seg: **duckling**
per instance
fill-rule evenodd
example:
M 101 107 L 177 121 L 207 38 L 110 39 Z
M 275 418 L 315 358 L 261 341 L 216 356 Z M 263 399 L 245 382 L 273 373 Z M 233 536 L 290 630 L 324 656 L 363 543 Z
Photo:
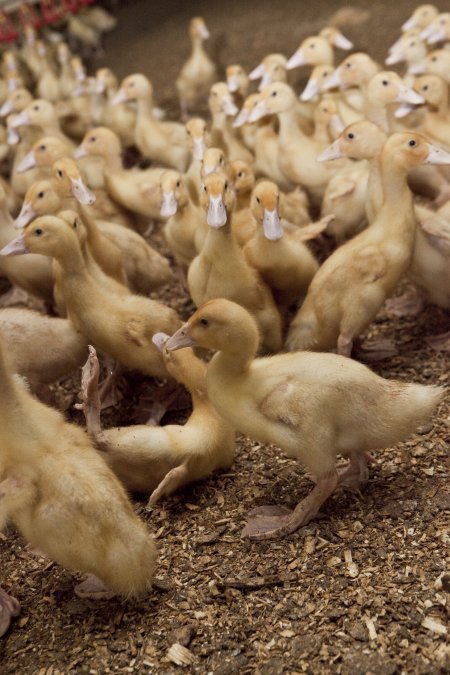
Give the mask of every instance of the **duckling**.
M 432 139 L 450 151 L 450 129 L 449 88 L 447 84 L 440 76 L 431 74 L 418 77 L 414 85 L 414 89 L 421 95 L 429 108 L 420 127 L 420 131 L 427 135 Z
M 385 62 L 389 66 L 406 61 L 406 74 L 404 80 L 406 85 L 412 87 L 414 83 L 414 77 L 413 70 L 415 65 L 422 62 L 425 58 L 427 54 L 427 49 L 424 41 L 417 35 L 410 36 L 404 34 L 402 38 L 393 46 Z
M 34 255 L 27 258 L 15 260 L 3 259 L 0 260 L 0 272 L 7 277 L 12 284 L 17 286 L 25 291 L 49 304 L 53 302 L 53 283 L 51 261 L 43 255 Z M 14 239 L 17 234 L 14 227 L 14 222 L 7 208 L 6 197 L 6 192 L 0 182 L 0 247 L 5 246 Z
M 230 222 L 230 217 L 234 203 L 234 196 L 226 176 L 220 173 L 212 173 L 205 178 L 201 204 L 207 213 L 208 232 L 201 252 L 192 262 L 189 268 L 187 277 L 189 292 L 194 303 L 198 306 L 207 300 L 216 297 L 228 297 L 240 303 L 252 312 L 261 330 L 261 345 L 263 349 L 275 352 L 281 347 L 281 320 L 269 289 L 256 272 L 246 261 L 243 253 L 236 241 Z
M 36 52 L 38 57 L 39 69 L 39 77 L 36 86 L 36 91 L 38 99 L 44 99 L 53 102 L 59 101 L 60 93 L 59 80 L 48 59 L 46 46 L 44 42 L 40 40 L 37 40 L 36 45 Z
M 153 88 L 151 82 L 143 74 L 132 74 L 123 80 L 118 91 L 113 99 L 114 104 L 123 103 L 129 101 L 136 101 L 137 113 L 134 139 L 136 145 L 143 154 L 151 159 L 162 163 L 166 166 L 182 172 L 186 170 L 189 159 L 189 151 L 186 133 L 184 125 L 173 122 L 164 122 L 157 119 L 153 112 Z
M 167 373 L 159 353 L 151 341 L 151 335 L 160 328 L 164 330 L 172 330 L 180 323 L 176 312 L 157 301 L 131 294 L 124 296 L 107 289 L 89 274 L 82 253 L 80 243 L 73 229 L 63 219 L 53 216 L 43 216 L 30 223 L 18 238 L 2 249 L 1 255 L 18 255 L 31 252 L 44 254 L 55 258 L 61 268 L 61 283 L 69 317 L 77 330 L 83 333 L 89 342 L 128 368 L 136 369 L 155 377 L 166 377 Z
M 125 597 L 142 595 L 150 588 L 156 560 L 155 544 L 145 525 L 136 516 L 121 484 L 95 450 L 85 432 L 78 426 L 65 422 L 61 414 L 33 398 L 12 374 L 2 345 L 0 349 L 0 365 L 1 435 L 0 470 L 2 481 L 0 485 L 0 529 L 8 523 L 14 524 L 26 540 L 63 566 L 96 576 L 97 588 L 108 589 Z M 76 590 L 81 594 L 87 590 L 82 584 Z
M 227 118 L 236 114 L 238 110 L 232 99 L 232 97 L 225 82 L 216 82 L 211 88 L 208 103 L 212 118 L 211 127 L 211 142 L 213 146 L 223 149 L 229 161 L 233 161 L 239 159 L 251 163 L 253 160 L 253 155 L 235 135 Z
M 26 379 L 32 392 L 39 392 L 41 385 L 49 384 L 65 377 L 85 363 L 88 353 L 87 342 L 83 335 L 74 328 L 70 321 L 66 319 L 45 316 L 29 309 L 17 308 L 6 308 L 0 310 L 0 331 L 4 347 L 8 354 L 13 371 Z
M 400 132 L 391 135 L 384 145 L 381 155 L 381 178 L 384 201 L 371 226 L 335 251 L 322 266 L 311 284 L 306 298 L 290 327 L 286 343 L 289 350 L 307 349 L 324 350 L 337 346 L 338 354 L 350 356 L 354 339 L 358 337 L 371 322 L 387 297 L 392 293 L 401 277 L 406 274 L 411 263 L 416 232 L 416 224 L 412 196 L 407 184 L 407 174 L 410 169 L 425 163 L 436 164 L 449 162 L 450 155 L 430 144 L 424 136 L 410 132 Z
M 279 507 L 265 506 L 253 511 L 242 535 L 251 539 L 261 540 L 286 536 L 314 518 L 325 501 L 339 486 L 360 490 L 368 481 L 367 453 L 373 449 L 389 447 L 406 438 L 431 415 L 443 397 L 444 388 L 385 380 L 363 365 L 335 354 L 293 353 L 255 359 L 259 336 L 256 322 L 244 308 L 226 299 L 215 299 L 205 304 L 165 343 L 168 351 L 196 345 L 216 351 L 207 369 L 207 389 L 209 398 L 220 414 L 235 428 L 259 442 L 276 445 L 291 457 L 296 457 L 315 477 L 316 484 L 311 493 L 292 511 Z M 336 466 L 337 453 L 349 458 L 349 465 L 339 470 Z
M 74 143 L 61 131 L 56 110 L 53 104 L 49 101 L 42 99 L 35 99 L 30 102 L 12 122 L 12 127 L 15 128 L 24 125 L 34 126 L 39 128 L 42 136 L 57 136 L 73 149 Z
M 274 82 L 287 82 L 287 58 L 282 54 L 274 53 L 266 56 L 264 58 L 260 64 L 250 72 L 249 77 L 250 80 L 261 80 L 258 86 L 258 91 L 262 91 L 265 87 Z
M 125 103 L 121 104 L 112 104 L 113 100 L 118 90 L 118 80 L 112 71 L 108 68 L 101 68 L 96 71 L 96 95 L 105 97 L 102 118 L 101 122 L 95 122 L 95 126 L 102 124 L 116 133 L 119 137 L 123 146 L 132 146 L 134 143 L 134 129 L 136 125 L 136 111 L 129 105 Z
M 153 506 L 165 495 L 169 495 L 187 484 L 205 478 L 217 469 L 226 469 L 230 467 L 234 459 L 235 432 L 216 411 L 208 399 L 206 388 L 206 365 L 194 355 L 193 350 L 187 350 L 179 357 L 165 349 L 165 344 L 169 336 L 158 332 L 152 340 L 161 352 L 167 369 L 175 380 L 186 386 L 191 395 L 193 408 L 192 413 L 184 425 L 172 425 L 153 427 L 140 425 L 102 430 L 100 420 L 100 408 L 97 388 L 99 367 L 94 348 L 90 347 L 89 359 L 83 371 L 82 382 L 82 407 L 86 417 L 87 429 L 108 465 L 129 491 L 151 493 L 149 506 Z
M 403 103 L 417 105 L 424 103 L 424 99 L 414 90 L 406 86 L 398 75 L 392 71 L 381 71 L 373 76 L 367 83 L 365 90 L 365 115 L 368 120 L 377 124 L 386 132 L 391 131 L 393 126 L 393 120 L 389 118 L 389 113 L 388 106 L 394 103 Z
M 437 15 L 430 24 L 423 29 L 420 36 L 430 44 L 435 44 L 441 42 L 446 42 L 450 40 L 450 12 L 445 12 Z
M 295 184 L 299 184 L 308 190 L 308 194 L 317 204 L 322 198 L 327 184 L 333 172 L 329 169 L 323 170 L 322 166 L 315 161 L 317 154 L 324 149 L 324 145 L 307 136 L 300 130 L 295 121 L 295 93 L 287 84 L 279 82 L 271 85 L 262 92 L 259 100 L 251 112 L 249 119 L 252 123 L 269 114 L 276 114 L 279 120 L 278 153 L 278 164 L 285 176 Z
M 250 208 L 250 200 L 252 191 L 255 185 L 255 176 L 251 166 L 247 163 L 240 160 L 237 160 L 228 164 L 226 172 L 235 195 L 235 205 L 232 214 L 232 228 L 239 246 L 243 247 L 248 240 L 252 238 L 256 230 L 256 222 Z
M 203 48 L 203 41 L 209 38 L 210 34 L 202 17 L 191 18 L 189 30 L 191 40 L 192 50 L 190 57 L 183 66 L 178 77 L 175 82 L 180 102 L 182 118 L 187 118 L 189 108 L 193 107 L 207 95 L 210 88 L 217 78 L 216 67 Z
M 319 36 L 323 37 L 334 47 L 347 51 L 353 49 L 353 43 L 346 37 L 343 34 L 336 25 L 329 25 L 320 30 Z
M 172 170 L 168 170 L 162 174 L 160 184 L 162 197 L 161 210 L 161 215 L 168 219 L 164 226 L 164 234 L 168 247 L 174 255 L 177 263 L 186 269 L 197 254 L 195 243 L 195 234 L 199 225 L 205 219 L 203 210 L 192 203 L 185 181 L 180 173 Z
M 422 4 L 415 9 L 413 13 L 402 25 L 402 31 L 408 31 L 412 29 L 418 29 L 423 30 L 431 23 L 432 23 L 439 13 L 437 8 L 431 4 Z
M 201 169 L 203 158 L 209 142 L 209 135 L 206 130 L 206 122 L 201 118 L 192 118 L 186 124 L 186 130 L 191 146 L 191 151 L 192 155 L 191 162 L 184 176 L 190 196 L 196 206 L 198 205 L 200 195 Z
M 336 69 L 328 80 L 322 86 L 322 91 L 326 91 L 337 87 L 339 88 L 358 87 L 363 90 L 371 78 L 379 72 L 381 68 L 366 52 L 356 52 L 346 57 Z M 356 98 L 354 97 L 350 100 L 355 108 L 362 109 L 363 105 L 363 97 Z M 350 102 L 348 98 L 346 102 Z
M 97 127 L 88 132 L 76 150 L 73 156 L 77 159 L 90 155 L 102 157 L 104 161 L 104 175 L 105 185 L 111 197 L 119 204 L 129 210 L 142 216 L 156 220 L 160 220 L 160 206 L 159 181 L 164 170 L 163 168 L 152 168 L 143 170 L 137 169 L 124 169 L 122 164 L 120 140 L 114 132 L 105 127 Z
M 20 173 L 26 172 L 36 167 L 51 167 L 54 162 L 61 158 L 69 156 L 72 150 L 71 146 L 59 136 L 41 136 L 33 145 L 31 149 L 18 165 L 16 170 Z
M 332 46 L 326 36 L 315 35 L 304 39 L 297 49 L 287 62 L 287 69 L 289 70 L 300 66 L 307 65 L 315 66 L 318 65 L 333 65 L 334 61 L 334 55 Z
M 314 256 L 295 234 L 285 232 L 279 215 L 280 201 L 280 192 L 276 184 L 268 181 L 260 181 L 252 192 L 251 207 L 257 226 L 256 234 L 246 244 L 244 248 L 244 254 L 249 264 L 255 268 L 271 289 L 278 307 L 283 315 L 291 305 L 297 303 L 306 293 L 308 287 L 319 266 Z M 304 233 L 306 239 L 306 228 L 299 230 L 298 234 Z
M 427 55 L 424 61 L 415 64 L 411 69 L 411 73 L 416 75 L 425 74 L 433 74 L 438 75 L 444 79 L 450 85 L 450 51 L 446 49 L 439 49 L 431 52 Z
M 238 107 L 241 107 L 248 93 L 249 85 L 249 78 L 242 66 L 238 64 L 233 64 L 226 67 L 226 81 L 228 89 L 233 95 L 235 102 Z
M 72 68 L 70 60 L 72 56 L 71 52 L 66 42 L 60 42 L 57 46 L 57 60 L 60 66 L 59 83 L 59 89 L 61 99 L 68 99 L 72 94 L 72 92 L 76 85 L 76 78 Z

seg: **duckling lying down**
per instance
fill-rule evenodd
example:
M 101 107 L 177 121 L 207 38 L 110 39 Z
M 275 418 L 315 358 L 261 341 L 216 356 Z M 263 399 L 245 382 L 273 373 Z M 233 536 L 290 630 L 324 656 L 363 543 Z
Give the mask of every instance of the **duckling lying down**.
M 225 299 L 214 299 L 205 304 L 165 343 L 168 351 L 190 346 L 200 346 L 217 352 L 208 365 L 207 376 L 208 396 L 218 411 L 234 428 L 263 443 L 277 445 L 292 457 L 296 457 L 316 479 L 316 485 L 309 495 L 291 512 L 277 507 L 264 507 L 255 511 L 242 534 L 252 539 L 265 539 L 285 536 L 314 518 L 325 501 L 340 486 L 360 490 L 368 481 L 367 457 L 370 450 L 391 446 L 406 438 L 431 415 L 443 396 L 443 388 L 385 380 L 361 364 L 336 354 L 296 352 L 255 359 L 259 338 L 257 326 L 253 318 L 243 307 Z M 349 458 L 349 465 L 341 472 L 336 467 L 337 453 Z

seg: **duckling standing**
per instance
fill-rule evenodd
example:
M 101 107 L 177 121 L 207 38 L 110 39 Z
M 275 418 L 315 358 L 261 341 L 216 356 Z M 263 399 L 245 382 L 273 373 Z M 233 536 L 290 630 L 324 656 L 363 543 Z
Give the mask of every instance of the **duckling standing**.
M 255 359 L 259 338 L 256 322 L 243 307 L 224 299 L 216 299 L 205 304 L 166 342 L 168 351 L 196 345 L 217 351 L 208 365 L 207 378 L 208 395 L 218 411 L 232 426 L 253 439 L 280 447 L 290 456 L 296 458 L 315 476 L 316 484 L 312 491 L 292 512 L 282 507 L 264 506 L 254 510 L 242 536 L 257 540 L 284 537 L 314 518 L 323 504 L 338 486 L 360 490 L 368 481 L 367 454 L 371 450 L 388 447 L 406 438 L 431 415 L 443 396 L 443 388 L 385 380 L 361 364 L 334 354 L 293 353 Z M 339 453 L 350 459 L 348 466 L 340 471 L 336 468 L 336 457 Z
M 209 38 L 210 34 L 202 17 L 195 17 L 191 19 L 189 31 L 192 47 L 192 51 L 189 58 L 183 66 L 179 75 L 175 83 L 179 96 L 182 119 L 187 119 L 189 108 L 193 107 L 206 96 L 211 86 L 217 78 L 216 67 L 203 48 L 203 42 Z

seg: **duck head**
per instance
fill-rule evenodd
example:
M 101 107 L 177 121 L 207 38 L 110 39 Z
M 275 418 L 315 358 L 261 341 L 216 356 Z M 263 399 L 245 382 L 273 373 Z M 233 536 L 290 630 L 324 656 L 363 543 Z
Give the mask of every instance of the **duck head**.
M 207 222 L 209 226 L 215 229 L 219 229 L 228 223 L 228 214 L 231 212 L 234 205 L 234 195 L 228 177 L 223 173 L 216 172 L 208 175 L 204 180 L 200 194 L 200 205 L 207 211 Z
M 279 212 L 279 187 L 273 182 L 264 180 L 258 183 L 253 190 L 251 201 L 251 206 L 252 214 L 260 225 L 262 225 L 265 237 L 271 241 L 278 241 L 283 235 L 283 230 L 280 219 Z

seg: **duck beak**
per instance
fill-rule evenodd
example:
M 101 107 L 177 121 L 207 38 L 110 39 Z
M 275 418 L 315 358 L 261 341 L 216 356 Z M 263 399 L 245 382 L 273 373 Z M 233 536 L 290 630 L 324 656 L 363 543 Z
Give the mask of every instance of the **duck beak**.
M 16 168 L 18 173 L 21 173 L 35 167 L 37 163 L 35 155 L 33 151 L 28 152 L 19 163 Z
M 207 221 L 208 225 L 216 229 L 218 229 L 226 224 L 227 220 L 227 213 L 223 202 L 222 195 L 214 196 L 210 194 L 209 201 L 209 205 L 207 215 Z
M 428 44 L 434 44 L 442 41 L 446 41 L 447 39 L 447 32 L 441 27 L 435 27 L 427 39 Z
M 169 217 L 175 215 L 177 211 L 178 205 L 173 191 L 168 192 L 164 192 L 162 202 L 160 213 L 161 217 Z
M 339 68 L 332 73 L 332 74 L 325 82 L 322 86 L 322 91 L 326 91 L 333 88 L 340 88 L 343 84 Z
M 450 164 L 450 152 L 449 152 L 432 144 L 428 143 L 428 155 L 424 162 L 426 164 L 446 165 Z
M 96 197 L 89 189 L 81 178 L 73 179 L 75 178 L 70 178 L 71 192 L 77 201 L 83 204 L 92 205 L 96 201 Z
M 206 148 L 206 144 L 204 138 L 200 137 L 201 138 L 193 138 L 193 159 L 198 161 L 202 161 Z
M 249 122 L 254 122 L 269 114 L 266 100 L 261 100 L 256 104 L 250 112 L 248 119 Z
M 186 323 L 168 339 L 165 344 L 165 348 L 169 351 L 174 351 L 182 348 L 194 346 L 195 344 L 193 338 L 189 335 L 188 328 L 188 324 Z
M 79 145 L 75 150 L 72 155 L 74 159 L 79 159 L 88 155 L 89 154 L 87 150 L 85 149 L 83 145 Z
M 416 27 L 417 23 L 417 18 L 413 15 L 406 21 L 402 24 L 401 28 L 402 32 L 410 30 Z
M 16 130 L 8 126 L 7 133 L 7 144 L 10 145 L 15 145 L 19 143 L 20 139 L 20 137 Z
M 6 100 L 0 109 L 0 116 L 4 117 L 8 115 L 13 112 L 13 108 L 14 108 L 13 104 L 11 100 Z
M 400 62 L 405 60 L 405 56 L 402 50 L 396 49 L 392 50 L 390 54 L 385 61 L 386 66 L 387 65 L 393 65 Z
M 412 112 L 414 109 L 415 111 L 415 106 L 405 103 L 398 106 L 398 107 L 394 113 L 395 118 L 400 119 L 406 116 Z
M 209 39 L 210 37 L 210 33 L 206 26 L 207 25 L 202 25 L 201 24 L 199 34 L 200 32 L 200 37 L 204 40 Z
M 228 90 L 232 93 L 236 92 L 237 91 L 239 87 L 238 82 L 236 77 L 232 76 L 231 76 L 227 78 L 227 84 Z M 0 112 L 1 114 L 1 109 Z
M 167 341 L 168 341 L 170 337 L 169 335 L 162 332 L 160 332 L 153 335 L 152 340 L 153 343 L 161 353 L 164 351 L 165 345 Z
M 258 86 L 258 91 L 262 91 L 266 86 L 270 85 L 273 81 L 273 79 L 271 73 L 266 70 L 265 70 L 264 74 Z
M 303 49 L 298 49 L 289 59 L 285 67 L 289 70 L 306 64 L 306 60 Z
M 222 105 L 223 111 L 227 114 L 225 115 L 233 116 L 237 114 L 238 113 L 238 109 L 237 107 L 232 100 L 231 97 L 223 97 L 222 100 Z
M 261 63 L 255 68 L 250 72 L 249 77 L 250 80 L 255 80 L 260 78 L 263 77 L 263 76 L 265 72 L 265 68 L 263 64 Z
M 311 78 L 308 82 L 305 88 L 299 97 L 301 101 L 309 101 L 319 95 L 321 89 L 317 80 Z
M 343 35 L 341 34 L 337 34 L 334 40 L 334 45 L 339 48 L 343 50 L 348 50 L 352 49 L 354 45 L 353 44 L 350 40 Z
M 283 230 L 277 209 L 276 208 L 270 211 L 264 208 L 263 222 L 262 223 L 265 237 L 271 241 L 275 241 L 280 239 L 283 235 Z
M 28 125 L 30 124 L 30 120 L 27 112 L 24 110 L 13 118 L 10 123 L 10 124 L 12 128 L 16 128 L 23 125 Z
M 331 117 L 330 122 L 330 127 L 333 132 L 337 134 L 341 134 L 345 127 L 346 126 L 343 121 L 339 114 L 336 113 Z
M 22 206 L 21 210 L 14 222 L 14 228 L 19 229 L 26 227 L 26 225 L 34 219 L 37 215 L 30 202 L 24 202 Z
M 232 125 L 233 128 L 237 128 L 245 124 L 249 121 L 249 111 L 243 108 L 241 110 L 233 122 Z
M 420 105 L 426 102 L 422 96 L 412 89 L 404 85 L 399 87 L 398 95 L 395 100 L 396 102 L 405 103 L 413 105 Z
M 7 256 L 20 255 L 24 254 L 29 253 L 29 249 L 27 247 L 25 243 L 25 239 L 23 235 L 19 235 L 18 237 L 14 239 L 8 244 L 0 250 L 0 256 Z
M 426 68 L 426 63 L 425 61 L 421 61 L 419 62 L 411 65 L 408 70 L 408 73 L 414 75 L 420 75 L 426 73 L 427 67 Z
M 112 105 L 117 105 L 126 102 L 128 99 L 127 95 L 124 89 L 120 88 L 116 93 L 111 101 Z
M 345 156 L 342 152 L 340 146 L 339 139 L 338 139 L 326 149 L 318 156 L 316 157 L 316 161 L 321 162 L 334 160 L 339 159 Z
M 103 94 L 106 88 L 106 83 L 103 81 L 105 80 L 97 79 L 96 78 L 95 85 L 95 93 L 97 94 Z

